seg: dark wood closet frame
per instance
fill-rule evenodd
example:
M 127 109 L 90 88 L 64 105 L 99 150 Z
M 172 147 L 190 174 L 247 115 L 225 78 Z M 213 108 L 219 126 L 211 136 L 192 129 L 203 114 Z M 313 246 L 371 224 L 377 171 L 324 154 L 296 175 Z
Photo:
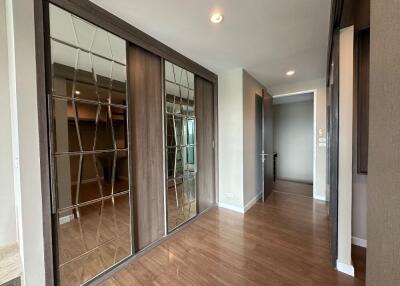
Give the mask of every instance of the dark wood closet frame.
M 330 227 L 331 253 L 332 265 L 336 268 L 336 263 L 338 247 L 338 189 L 338 174 L 337 170 L 338 166 L 339 122 L 339 88 L 340 84 L 339 79 L 339 60 L 340 30 L 347 27 L 354 25 L 354 84 L 354 126 L 356 133 L 354 140 L 356 147 L 357 172 L 360 174 L 367 174 L 368 157 L 365 155 L 368 151 L 368 142 L 361 142 L 362 138 L 368 137 L 368 102 L 369 94 L 360 94 L 359 69 L 359 52 L 360 37 L 365 33 L 369 33 L 370 21 L 370 1 L 358 0 L 333 0 L 331 8 L 330 25 L 327 65 L 327 90 L 330 86 L 330 77 L 333 76 L 333 88 L 329 97 L 332 111 L 327 119 L 330 123 L 331 133 L 332 137 L 328 143 L 334 146 L 334 150 L 330 150 L 331 159 L 328 163 L 333 170 L 331 170 L 330 177 L 331 190 L 330 197 Z M 360 148 L 364 149 L 363 158 L 361 158 Z M 332 75 L 331 65 L 333 61 L 335 65 Z
M 47 100 L 51 90 L 51 80 L 49 80 L 51 67 L 50 58 L 49 7 L 50 3 L 60 7 L 118 36 L 127 41 L 127 52 L 130 43 L 138 46 L 160 57 L 162 69 L 164 65 L 164 61 L 167 60 L 209 81 L 213 84 L 214 104 L 214 140 L 215 144 L 214 153 L 214 174 L 215 202 L 218 202 L 218 92 L 218 79 L 217 75 L 136 28 L 98 6 L 87 0 L 34 0 L 34 6 L 37 90 L 38 113 L 40 145 L 40 159 L 42 194 L 43 224 L 45 271 L 45 282 L 47 286 L 56 284 L 56 267 L 57 243 L 55 239 L 57 222 L 52 217 L 52 208 L 53 204 L 51 192 L 54 187 L 52 184 L 51 171 L 54 167 L 51 158 L 52 138 L 50 121 L 48 117 L 48 110 L 51 103 Z M 96 284 L 104 280 L 140 256 L 189 224 L 199 217 L 198 215 L 147 248 L 136 254 L 132 247 L 132 255 L 116 264 L 116 265 L 97 276 L 95 281 L 90 281 L 85 284 Z M 134 245 L 134 236 L 132 227 L 132 245 Z M 132 151 L 129 156 L 132 163 Z M 163 93 L 163 104 L 166 103 Z M 131 133 L 130 127 L 128 127 L 128 133 Z M 135 219 L 131 217 L 132 225 Z M 164 70 L 160 73 L 164 76 Z M 131 127 L 131 122 L 127 123 Z M 164 94 L 164 85 L 162 90 Z
M 369 78 L 370 62 L 370 1 L 360 0 L 354 0 L 353 14 L 354 36 L 354 112 L 354 127 L 356 132 L 354 137 L 355 147 L 353 151 L 356 155 L 356 170 L 358 174 L 367 175 L 368 171 L 369 127 L 369 88 L 370 82 Z
M 338 181 L 339 129 L 339 78 L 339 61 L 340 29 L 348 25 L 349 21 L 349 14 L 343 12 L 349 10 L 349 7 L 352 7 L 352 0 L 333 0 L 331 4 L 331 9 L 328 45 L 327 68 L 326 67 L 327 78 L 326 82 L 327 94 L 327 98 L 330 108 L 327 112 L 327 123 L 329 127 L 329 136 L 328 145 L 329 159 L 327 163 L 328 176 L 330 192 L 329 204 L 330 246 L 331 265 L 336 268 L 338 252 Z M 331 86 L 331 77 L 333 78 L 332 87 Z M 335 66 L 332 68 L 332 63 Z

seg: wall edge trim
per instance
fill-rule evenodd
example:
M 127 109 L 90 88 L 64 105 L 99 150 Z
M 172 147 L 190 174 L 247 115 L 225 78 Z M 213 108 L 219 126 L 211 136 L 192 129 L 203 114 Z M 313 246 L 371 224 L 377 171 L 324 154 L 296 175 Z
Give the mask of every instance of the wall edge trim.
M 244 208 L 242 207 L 236 206 L 231 204 L 220 202 L 218 202 L 218 207 L 221 208 L 222 208 L 234 211 L 240 213 L 244 214 Z
M 364 239 L 358 237 L 352 236 L 352 244 L 360 247 L 367 248 L 367 241 L 368 240 Z
M 259 200 L 262 198 L 262 192 L 258 192 L 244 207 L 244 213 L 245 213 L 254 206 L 257 202 Z
M 344 263 L 337 260 L 337 271 L 341 272 L 350 276 L 354 277 L 354 269 L 353 265 Z

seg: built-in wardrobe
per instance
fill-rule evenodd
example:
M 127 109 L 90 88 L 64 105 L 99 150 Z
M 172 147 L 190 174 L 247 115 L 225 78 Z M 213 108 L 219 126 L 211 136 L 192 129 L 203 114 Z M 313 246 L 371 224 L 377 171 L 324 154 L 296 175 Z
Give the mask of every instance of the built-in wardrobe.
M 38 61 L 43 60 L 43 74 L 38 76 L 38 83 L 43 85 L 41 112 L 46 113 L 47 125 L 39 127 L 48 134 L 41 144 L 48 151 L 42 162 L 49 184 L 42 192 L 48 203 L 44 206 L 46 247 L 46 277 L 48 285 L 82 285 L 98 281 L 154 246 L 216 204 L 216 126 L 217 78 L 214 74 L 88 1 L 41 1 L 38 29 L 42 31 L 42 45 L 38 44 Z

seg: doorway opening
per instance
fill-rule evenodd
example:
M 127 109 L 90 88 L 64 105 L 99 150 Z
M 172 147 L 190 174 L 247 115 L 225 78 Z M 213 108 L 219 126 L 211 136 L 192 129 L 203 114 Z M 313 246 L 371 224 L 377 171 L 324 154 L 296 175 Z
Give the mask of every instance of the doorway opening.
M 272 104 L 270 120 L 273 127 L 272 136 L 272 149 L 269 167 L 272 171 L 273 176 L 273 190 L 275 191 L 295 194 L 315 198 L 317 193 L 316 187 L 316 146 L 317 142 L 316 117 L 316 90 L 306 90 L 298 92 L 274 96 L 272 99 Z M 266 127 L 262 124 L 257 124 L 257 145 L 257 150 L 263 154 L 263 141 Z M 263 122 L 263 102 L 262 97 L 256 95 L 256 110 L 257 122 Z M 264 168 L 261 172 L 261 176 L 265 171 L 265 166 L 263 155 L 261 159 L 261 164 Z M 317 143 L 322 146 L 327 144 L 323 141 Z

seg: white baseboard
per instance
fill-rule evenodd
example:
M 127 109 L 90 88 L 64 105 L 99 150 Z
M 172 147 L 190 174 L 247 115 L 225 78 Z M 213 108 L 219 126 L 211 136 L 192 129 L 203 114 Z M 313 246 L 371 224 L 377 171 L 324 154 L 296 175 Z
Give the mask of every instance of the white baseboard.
M 64 215 L 66 216 L 59 217 L 59 223 L 60 225 L 71 222 L 74 218 L 74 215 L 72 214 L 68 214 L 70 215 Z
M 352 244 L 354 244 L 354 245 L 362 247 L 367 248 L 367 240 L 365 239 L 363 239 L 356 237 L 353 236 L 352 239 Z
M 231 210 L 236 212 L 243 213 L 244 213 L 244 208 L 242 207 L 240 207 L 233 205 L 221 202 L 218 203 L 218 207 L 219 207 Z
M 314 199 L 322 201 L 326 201 L 326 198 L 322 196 L 316 195 L 314 193 L 313 198 Z
M 244 214 L 246 212 L 262 197 L 262 193 L 258 193 L 255 197 L 248 202 L 244 207 L 241 207 L 225 203 L 221 202 L 217 203 L 219 207 L 227 209 Z
M 262 196 L 262 192 L 259 192 L 257 195 L 244 206 L 244 213 L 246 213 Z
M 341 272 L 351 276 L 354 277 L 354 269 L 353 265 L 350 265 L 345 263 L 339 262 L 337 259 L 337 264 L 336 266 L 337 270 Z

